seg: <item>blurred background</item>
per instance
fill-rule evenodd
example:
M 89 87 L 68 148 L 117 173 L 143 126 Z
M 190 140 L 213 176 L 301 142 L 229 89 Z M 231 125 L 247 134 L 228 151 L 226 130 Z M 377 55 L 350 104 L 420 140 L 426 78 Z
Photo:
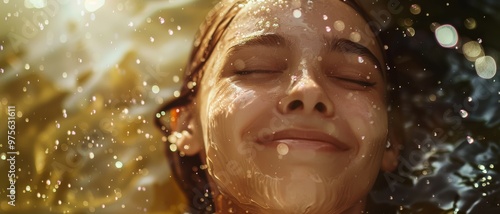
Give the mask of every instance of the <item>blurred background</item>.
M 206 14 L 217 1 L 209 0 L 0 0 L 0 134 L 0 213 L 181 213 L 188 204 L 171 178 L 165 155 L 167 141 L 152 123 L 156 111 L 162 103 L 178 95 L 183 71 L 195 32 Z M 394 206 L 402 213 L 500 213 L 500 110 L 500 89 L 496 63 L 500 58 L 500 3 L 491 0 L 405 1 L 386 1 L 360 1 L 367 11 L 386 30 L 381 34 L 392 62 L 389 68 L 398 74 L 398 84 L 391 88 L 400 94 L 405 143 L 398 170 L 391 174 L 382 175 L 380 179 L 388 188 L 373 190 L 374 202 Z M 8 173 L 11 151 L 16 151 L 15 160 L 16 190 L 15 207 L 10 205 Z M 7 141 L 9 106 L 15 106 L 16 136 L 14 150 L 10 150 Z
M 173 184 L 164 154 L 165 148 L 161 133 L 154 127 L 152 120 L 160 104 L 173 96 L 178 87 L 195 32 L 215 1 L 173 0 L 150 1 L 134 0 L 81 0 L 1 0 L 0 5 L 0 116 L 1 146 L 0 213 L 10 212 L 27 213 L 40 212 L 69 213 L 89 212 L 124 213 L 154 212 L 179 213 L 183 200 Z M 17 160 L 16 207 L 9 206 L 7 172 L 9 168 L 7 150 L 7 106 L 16 106 L 16 142 Z

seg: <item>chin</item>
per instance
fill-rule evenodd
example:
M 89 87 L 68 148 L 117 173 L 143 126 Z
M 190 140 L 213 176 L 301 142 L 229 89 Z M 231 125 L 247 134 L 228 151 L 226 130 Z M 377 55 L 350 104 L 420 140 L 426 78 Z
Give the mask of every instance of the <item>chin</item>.
M 278 213 L 307 214 L 326 213 L 330 214 L 343 213 L 359 203 L 362 198 L 358 198 L 353 196 L 350 182 L 346 179 L 338 178 L 334 179 L 328 178 L 322 178 L 305 171 L 299 170 L 291 173 L 289 177 L 279 178 L 257 173 L 253 177 L 243 180 L 240 187 L 245 187 L 243 191 L 247 197 L 245 199 L 231 194 L 231 198 L 236 199 L 240 204 L 244 204 L 244 209 L 248 210 L 252 213 Z

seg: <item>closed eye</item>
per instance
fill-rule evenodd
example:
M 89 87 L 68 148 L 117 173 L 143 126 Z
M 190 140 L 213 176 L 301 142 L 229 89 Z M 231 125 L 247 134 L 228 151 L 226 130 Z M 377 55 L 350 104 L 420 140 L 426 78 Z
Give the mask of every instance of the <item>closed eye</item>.
M 282 73 L 281 71 L 267 70 L 242 70 L 238 71 L 233 72 L 237 75 L 241 75 L 244 76 L 242 75 L 257 74 L 273 74 Z
M 360 80 L 348 78 L 342 77 L 333 77 L 339 80 L 344 81 L 351 83 L 352 83 L 365 87 L 374 87 L 376 84 L 376 82 L 372 82 Z

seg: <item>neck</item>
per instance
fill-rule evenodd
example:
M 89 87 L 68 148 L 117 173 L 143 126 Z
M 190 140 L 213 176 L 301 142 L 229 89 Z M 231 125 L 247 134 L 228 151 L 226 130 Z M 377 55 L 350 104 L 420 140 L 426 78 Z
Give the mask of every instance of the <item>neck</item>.
M 233 201 L 226 197 L 221 194 L 217 194 L 215 198 L 216 213 L 218 214 L 241 213 L 273 213 L 268 210 L 260 209 L 255 207 L 245 206 Z M 365 213 L 366 200 L 364 199 L 353 205 L 347 209 L 337 214 L 356 214 Z

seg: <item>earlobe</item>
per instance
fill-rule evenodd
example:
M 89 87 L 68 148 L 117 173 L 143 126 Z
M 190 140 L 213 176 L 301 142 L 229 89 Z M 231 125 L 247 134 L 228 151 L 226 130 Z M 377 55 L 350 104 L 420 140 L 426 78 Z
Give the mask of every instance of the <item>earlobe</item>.
M 198 137 L 195 136 L 198 131 L 196 128 L 197 127 L 191 115 L 192 113 L 186 108 L 176 109 L 175 112 L 175 124 L 171 124 L 172 133 L 169 137 L 169 142 L 175 144 L 177 148 L 181 153 L 181 154 L 189 156 L 193 156 L 198 154 L 202 148 L 202 142 L 200 142 Z
M 388 140 L 388 144 L 387 144 L 384 152 L 382 164 L 381 169 L 386 172 L 391 172 L 395 170 L 398 164 L 399 155 L 400 149 L 400 144 L 399 140 Z
M 394 149 L 390 148 L 384 152 L 384 155 L 382 163 L 382 170 L 386 172 L 391 172 L 395 170 L 398 164 L 398 160 L 399 152 L 395 152 Z
M 180 133 L 176 134 L 178 137 L 176 141 L 176 145 L 179 151 L 183 153 L 188 156 L 192 156 L 197 154 L 201 150 L 201 146 L 199 142 L 196 142 L 196 141 L 192 134 L 185 130 L 184 130 Z

